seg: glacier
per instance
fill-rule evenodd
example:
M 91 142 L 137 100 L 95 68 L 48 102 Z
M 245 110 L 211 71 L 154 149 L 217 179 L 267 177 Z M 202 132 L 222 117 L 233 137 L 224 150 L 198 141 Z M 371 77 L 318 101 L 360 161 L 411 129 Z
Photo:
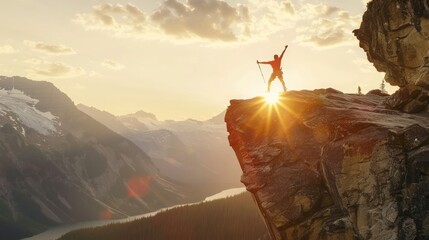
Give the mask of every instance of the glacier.
M 58 117 L 49 112 L 41 112 L 35 107 L 39 100 L 26 95 L 25 93 L 19 90 L 15 89 L 10 90 L 0 89 L 0 116 L 8 116 L 10 120 L 16 124 L 19 122 L 29 128 L 31 128 L 43 135 L 51 135 L 59 132 L 57 128 L 58 124 Z M 23 128 L 22 132 L 25 136 L 25 131 Z

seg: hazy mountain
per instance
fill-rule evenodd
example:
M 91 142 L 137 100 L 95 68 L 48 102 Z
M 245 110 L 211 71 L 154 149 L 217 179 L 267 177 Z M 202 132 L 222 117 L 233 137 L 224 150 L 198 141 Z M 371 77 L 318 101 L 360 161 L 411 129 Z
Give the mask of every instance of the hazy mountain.
M 78 108 L 106 126 L 132 141 L 149 155 L 162 174 L 168 176 L 177 181 L 185 183 L 193 196 L 202 197 L 224 189 L 242 185 L 239 182 L 241 170 L 235 160 L 235 156 L 228 143 L 228 139 L 223 118 L 224 112 L 207 121 L 198 121 L 190 119 L 185 121 L 159 121 L 155 115 L 141 111 L 136 113 L 123 116 L 117 116 L 89 107 L 82 105 L 78 105 Z
M 208 120 L 208 122 L 211 122 L 217 124 L 225 124 L 224 119 L 226 112 L 226 110 Z
M 121 121 L 117 119 L 117 117 L 112 114 L 105 111 L 101 111 L 95 108 L 86 106 L 78 103 L 77 107 L 79 110 L 85 113 L 95 119 L 99 121 L 101 119 L 102 119 L 101 123 L 106 126 L 110 129 L 117 133 L 125 132 L 129 130 L 128 129 Z
M 162 177 L 148 155 L 133 143 L 78 110 L 69 98 L 50 83 L 33 81 L 17 77 L 12 78 L 0 77 L 0 239 L 11 239 L 27 236 L 43 230 L 48 226 L 86 220 L 133 215 L 171 205 L 183 201 L 177 186 Z M 118 122 L 116 131 L 127 129 Z M 115 126 L 115 119 L 111 118 L 111 126 Z

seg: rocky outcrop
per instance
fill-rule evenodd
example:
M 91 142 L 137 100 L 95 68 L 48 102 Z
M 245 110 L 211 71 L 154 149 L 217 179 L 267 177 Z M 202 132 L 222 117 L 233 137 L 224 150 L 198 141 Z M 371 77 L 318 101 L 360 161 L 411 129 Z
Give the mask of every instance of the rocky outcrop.
M 409 113 L 418 112 L 426 108 L 429 99 L 428 95 L 429 87 L 429 4 L 428 0 L 374 0 L 368 3 L 368 8 L 363 17 L 362 23 L 359 29 L 355 30 L 355 34 L 359 40 L 361 46 L 367 54 L 368 60 L 373 63 L 377 70 L 386 73 L 385 78 L 387 82 L 393 85 L 401 87 L 401 90 L 393 95 L 391 101 L 387 101 L 386 105 L 393 109 L 398 109 Z
M 236 154 L 243 171 L 241 180 L 252 194 L 268 227 L 272 239 L 292 239 L 429 239 L 429 116 L 428 112 L 412 115 L 392 110 L 386 110 L 383 104 L 388 97 L 376 94 L 360 95 L 344 94 L 328 88 L 328 90 L 289 92 L 283 95 L 278 103 L 273 105 L 266 104 L 262 97 L 245 100 L 232 100 L 225 118 L 229 134 L 229 141 Z

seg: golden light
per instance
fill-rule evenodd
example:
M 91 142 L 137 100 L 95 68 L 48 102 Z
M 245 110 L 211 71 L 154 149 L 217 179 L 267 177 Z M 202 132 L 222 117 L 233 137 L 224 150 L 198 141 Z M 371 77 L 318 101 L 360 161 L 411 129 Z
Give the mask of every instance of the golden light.
M 278 93 L 268 92 L 265 95 L 265 99 L 266 103 L 271 104 L 275 104 L 277 103 L 279 99 L 279 95 Z

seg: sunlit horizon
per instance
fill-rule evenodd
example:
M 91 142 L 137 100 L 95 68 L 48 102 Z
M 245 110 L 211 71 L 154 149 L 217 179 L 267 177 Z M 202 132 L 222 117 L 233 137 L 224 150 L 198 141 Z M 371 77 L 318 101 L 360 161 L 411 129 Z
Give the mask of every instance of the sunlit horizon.
M 317 89 L 331 87 L 344 92 L 355 93 L 359 85 L 364 93 L 378 88 L 385 74 L 378 73 L 369 62 L 352 33 L 359 25 L 366 5 L 361 1 L 347 2 L 336 0 L 327 0 L 322 2 L 289 0 L 285 10 L 278 1 L 229 0 L 223 1 L 238 15 L 233 20 L 227 19 L 214 5 L 200 10 L 213 12 L 217 17 L 214 21 L 226 21 L 224 25 L 203 31 L 205 25 L 197 26 L 187 25 L 179 16 L 164 14 L 165 21 L 172 19 L 181 24 L 167 27 L 156 14 L 163 9 L 175 10 L 163 2 L 131 0 L 122 4 L 94 1 L 85 2 L 45 0 L 43 4 L 35 0 L 2 1 L 1 25 L 4 33 L 0 37 L 0 76 L 22 76 L 34 80 L 49 81 L 70 97 L 75 103 L 93 107 L 119 116 L 143 111 L 155 114 L 161 120 L 184 120 L 188 119 L 205 120 L 217 115 L 226 109 L 231 99 L 246 99 L 263 95 L 266 85 L 255 60 L 270 61 L 274 54 L 280 54 L 285 44 L 289 45 L 283 60 L 284 77 L 288 90 Z M 191 1 L 177 1 L 187 12 L 186 17 L 193 18 L 192 11 L 201 6 L 192 6 Z M 271 71 L 270 66 L 261 66 L 263 74 L 268 77 Z M 336 24 L 335 31 L 330 31 L 326 23 Z M 385 86 L 391 94 L 395 87 Z M 106 18 L 100 18 L 101 11 Z M 274 20 L 269 16 L 277 16 Z M 32 20 L 30 25 L 26 19 Z

